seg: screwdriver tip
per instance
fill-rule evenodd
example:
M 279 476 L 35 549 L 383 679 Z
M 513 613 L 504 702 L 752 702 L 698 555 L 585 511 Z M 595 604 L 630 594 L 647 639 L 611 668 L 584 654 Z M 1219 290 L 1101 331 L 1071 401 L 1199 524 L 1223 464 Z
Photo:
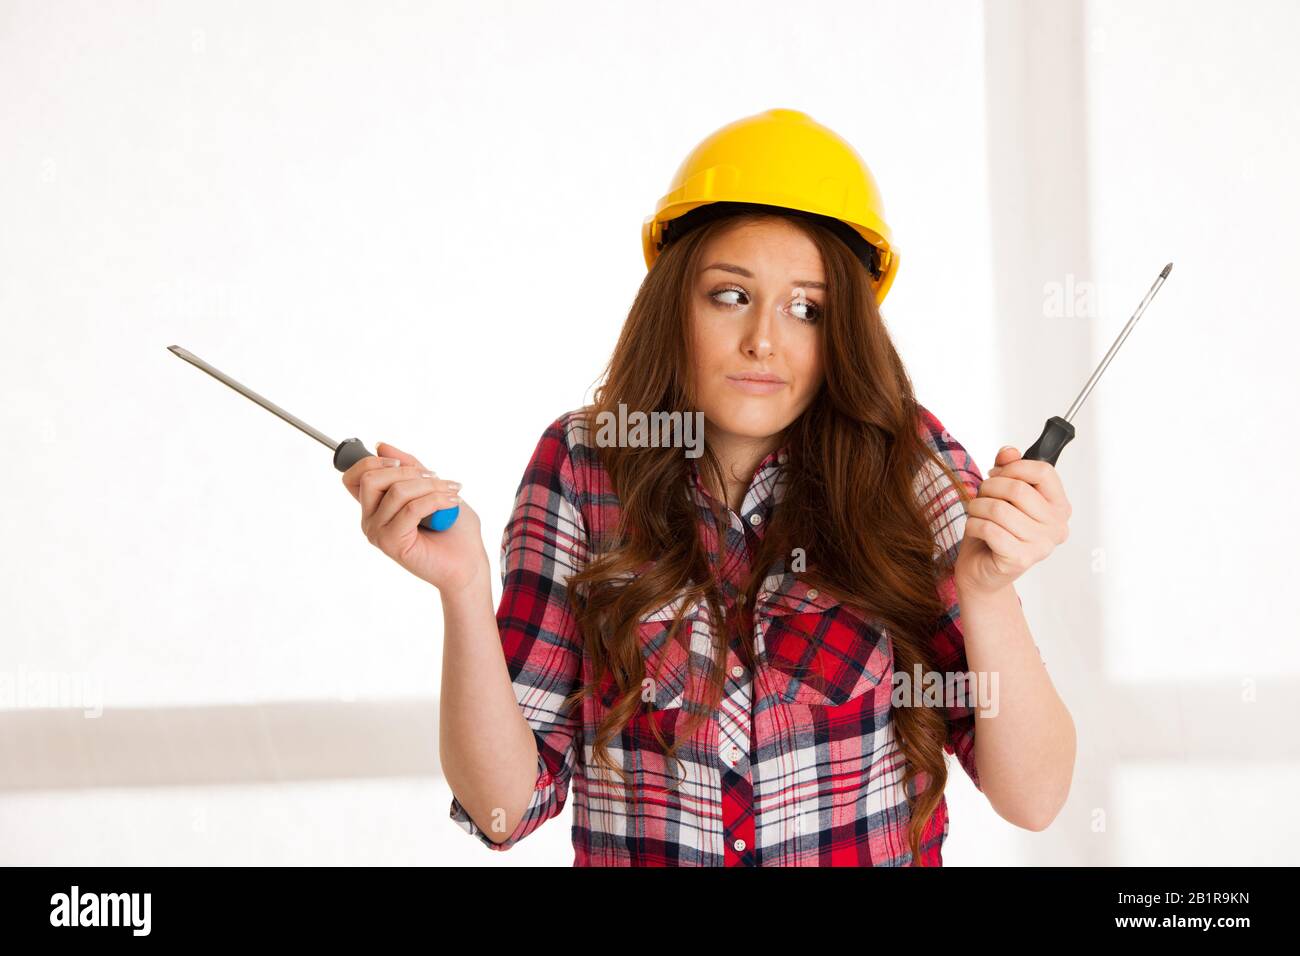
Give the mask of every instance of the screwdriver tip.
M 1163 269 L 1160 274 L 1160 278 L 1167 278 L 1172 270 L 1172 262 L 1169 262 Z

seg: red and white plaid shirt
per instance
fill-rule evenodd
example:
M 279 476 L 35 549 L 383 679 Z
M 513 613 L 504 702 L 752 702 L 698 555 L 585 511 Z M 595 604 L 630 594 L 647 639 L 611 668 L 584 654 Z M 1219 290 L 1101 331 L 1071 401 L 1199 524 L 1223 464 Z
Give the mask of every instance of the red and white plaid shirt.
M 712 656 L 709 610 L 703 602 L 685 612 L 691 651 L 667 636 L 681 598 L 642 618 L 638 626 L 647 675 L 655 675 L 653 707 L 646 705 L 608 745 L 610 756 L 637 789 L 640 799 L 631 805 L 621 778 L 594 762 L 590 741 L 607 709 L 596 694 L 564 714 L 561 701 L 592 674 L 567 598 L 566 579 L 587 562 L 589 543 L 616 529 L 620 507 L 580 411 L 558 417 L 543 433 L 519 487 L 513 513 L 503 535 L 501 562 L 504 589 L 496 617 L 518 704 L 537 738 L 538 774 L 531 801 L 514 831 L 500 844 L 488 839 L 453 796 L 450 818 L 490 849 L 505 851 L 560 812 L 572 791 L 574 866 L 914 866 L 908 842 L 909 812 L 901 779 L 906 764 L 891 722 L 892 648 L 888 632 L 785 571 L 767 577 L 753 612 L 758 670 L 744 667 L 731 643 L 722 703 L 668 762 L 648 723 L 657 720 L 668 738 L 705 682 L 686 675 Z M 781 495 L 784 447 L 759 462 L 738 514 L 728 509 L 729 526 L 717 529 L 694 458 L 692 482 L 706 548 L 721 544 L 724 613 L 730 613 L 750 570 L 749 559 Z M 933 462 L 915 485 L 928 504 L 938 555 L 956 555 L 967 515 L 956 491 Z M 939 590 L 948 607 L 932 638 L 931 667 L 945 673 L 968 671 L 955 588 L 949 575 Z M 975 495 L 983 478 L 972 459 L 930 412 L 921 407 L 921 433 Z M 978 789 L 974 756 L 975 717 L 970 707 L 948 707 L 946 752 L 954 754 Z M 948 834 L 947 804 L 941 800 L 921 842 L 924 865 L 942 865 L 941 847 Z

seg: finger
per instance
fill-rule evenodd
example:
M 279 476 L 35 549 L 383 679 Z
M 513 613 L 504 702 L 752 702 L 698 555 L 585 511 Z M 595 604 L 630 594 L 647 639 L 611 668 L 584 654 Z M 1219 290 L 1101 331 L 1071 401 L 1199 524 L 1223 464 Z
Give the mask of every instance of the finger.
M 429 494 L 440 493 L 449 499 L 456 497 L 461 486 L 459 482 L 437 478 L 418 477 L 394 482 L 388 489 L 371 517 L 372 525 L 377 529 L 382 528 L 388 524 L 398 512 L 412 500 Z
M 989 476 L 1014 477 L 1033 485 L 1046 501 L 1054 505 L 1063 504 L 1066 496 L 1057 469 L 1047 461 L 1018 459 L 1003 465 L 990 469 Z
M 405 479 L 417 478 L 424 469 L 420 467 L 401 465 L 385 467 L 380 464 L 362 472 L 359 483 L 359 500 L 362 506 L 363 521 L 369 518 L 374 512 L 390 486 L 395 482 Z
M 1022 542 L 1028 543 L 1045 536 L 1045 530 L 1037 521 L 1010 502 L 1000 498 L 981 496 L 968 502 L 968 516 L 973 515 L 998 525 Z
M 385 457 L 396 458 L 404 465 L 418 466 L 426 470 L 434 471 L 434 469 L 424 467 L 420 461 L 412 455 L 386 442 L 381 442 L 376 446 L 378 455 Z
M 1024 543 L 998 524 L 978 516 L 968 516 L 965 534 L 984 541 L 995 555 L 1005 561 L 1015 562 L 1021 549 L 1025 547 Z
M 380 468 L 393 467 L 401 464 L 396 459 L 371 455 L 360 459 L 343 472 L 342 477 L 343 484 L 355 498 L 360 499 L 360 488 L 362 476 L 372 470 Z
M 456 494 L 440 490 L 412 497 L 396 510 L 388 522 L 378 527 L 377 534 L 379 538 L 400 538 L 408 534 L 430 515 L 437 511 L 458 506 L 461 502 Z
M 1021 480 L 1006 476 L 1004 472 L 986 479 L 979 486 L 978 497 L 992 497 L 1006 500 L 1038 521 L 1049 522 L 1054 518 L 1051 506 L 1035 487 Z
M 996 454 L 993 467 L 989 471 L 990 476 L 1003 467 L 1011 463 L 1022 459 L 1022 455 L 1020 451 L 1013 446 L 1002 446 Z
M 1021 458 L 1021 453 L 1013 446 L 1002 446 L 996 455 L 994 465 L 999 466 L 1004 465 Z

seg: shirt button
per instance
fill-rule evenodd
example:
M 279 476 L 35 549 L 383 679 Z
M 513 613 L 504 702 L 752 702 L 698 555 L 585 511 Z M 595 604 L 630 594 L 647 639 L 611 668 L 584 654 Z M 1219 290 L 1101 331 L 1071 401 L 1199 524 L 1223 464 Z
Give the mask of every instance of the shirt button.
M 736 839 L 733 844 L 734 849 L 738 852 L 743 852 L 746 848 L 747 845 L 745 839 Z
M 785 464 L 788 460 L 788 452 L 783 451 L 778 454 L 778 462 L 781 464 Z
M 815 600 L 819 595 L 819 591 L 815 588 L 811 588 L 807 593 L 807 595 L 810 600 Z
M 733 746 L 728 753 L 729 760 L 733 763 L 740 759 L 741 754 L 738 748 Z
M 762 520 L 762 516 L 759 512 L 755 512 L 750 515 L 749 520 L 752 525 L 756 526 L 760 524 Z
M 736 678 L 739 678 L 743 676 L 745 672 L 744 667 L 740 665 L 735 665 L 731 670 L 731 675 Z

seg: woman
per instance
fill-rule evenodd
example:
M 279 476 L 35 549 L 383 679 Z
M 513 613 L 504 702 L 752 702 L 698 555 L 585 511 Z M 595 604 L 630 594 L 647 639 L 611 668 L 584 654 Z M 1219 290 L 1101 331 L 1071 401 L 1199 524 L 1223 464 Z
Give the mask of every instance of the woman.
M 446 623 L 439 746 L 456 822 L 491 849 L 506 850 L 559 812 L 573 790 L 575 865 L 940 865 L 947 831 L 945 752 L 952 752 L 1001 817 L 1031 830 L 1047 827 L 1067 797 L 1075 753 L 1073 724 L 1042 664 L 1011 582 L 1065 539 L 1070 507 L 1054 467 L 1003 448 L 987 481 L 938 419 L 918 403 L 877 309 L 898 266 L 872 174 L 847 142 L 800 112 L 774 110 L 724 126 L 693 150 L 643 231 L 648 271 L 592 405 L 560 415 L 545 431 L 527 468 L 502 543 L 503 596 L 495 614 L 478 518 L 449 483 L 391 444 L 344 473 L 370 542 L 440 591 Z M 677 430 L 626 430 L 629 411 L 670 413 Z M 422 516 L 459 503 L 462 517 L 442 534 L 417 528 Z M 690 415 L 704 419 L 703 455 L 686 441 Z

